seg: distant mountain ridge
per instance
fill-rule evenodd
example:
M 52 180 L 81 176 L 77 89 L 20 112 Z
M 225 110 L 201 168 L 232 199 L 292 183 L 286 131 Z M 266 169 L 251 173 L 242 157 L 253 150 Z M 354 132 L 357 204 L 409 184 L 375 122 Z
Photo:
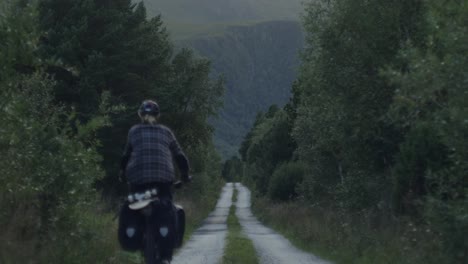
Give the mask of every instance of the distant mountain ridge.
M 171 38 L 177 40 L 207 34 L 219 34 L 225 31 L 228 25 L 242 25 L 255 24 L 261 22 L 277 20 L 288 20 L 299 21 L 303 6 L 304 0 L 143 0 L 150 16 L 161 15 L 166 26 L 171 34 Z
M 226 81 L 226 88 L 224 106 L 219 115 L 218 119 L 212 120 L 215 128 L 215 142 L 218 149 L 225 158 L 237 154 L 237 150 L 244 136 L 252 125 L 258 111 L 266 111 L 270 105 L 275 104 L 281 106 L 285 104 L 290 97 L 291 86 L 296 76 L 297 68 L 299 64 L 299 50 L 303 47 L 304 37 L 300 23 L 293 21 L 271 21 L 249 26 L 234 26 L 228 27 L 223 35 L 217 36 L 205 36 L 183 40 L 178 43 L 179 45 L 193 48 L 202 56 L 209 58 L 212 62 L 214 74 L 223 74 Z

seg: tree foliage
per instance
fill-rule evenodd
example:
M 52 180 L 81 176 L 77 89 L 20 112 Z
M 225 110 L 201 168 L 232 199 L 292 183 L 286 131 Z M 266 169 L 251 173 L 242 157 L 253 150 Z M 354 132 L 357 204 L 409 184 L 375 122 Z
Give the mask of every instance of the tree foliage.
M 287 201 L 298 197 L 298 186 L 302 183 L 304 176 L 306 172 L 306 166 L 298 162 L 293 162 L 291 163 L 285 163 L 277 167 L 274 172 L 271 178 L 268 190 L 268 194 L 271 199 L 276 200 Z
M 256 167 L 256 170 L 248 173 L 254 182 L 257 190 L 264 194 L 268 193 L 269 183 L 269 177 L 281 163 L 286 162 L 292 158 L 292 153 L 295 147 L 294 141 L 290 135 L 292 124 L 290 117 L 286 111 L 273 105 L 266 114 L 257 116 L 256 124 L 243 142 L 241 150 L 245 150 L 242 154 L 243 158 L 247 163 Z
M 78 220 L 83 210 L 90 206 L 95 197 L 94 183 L 104 175 L 100 165 L 102 158 L 95 150 L 96 142 L 93 138 L 94 131 L 107 124 L 105 118 L 97 115 L 86 123 L 72 125 L 74 113 L 52 103 L 54 99 L 53 89 L 56 83 L 44 72 L 44 68 L 40 66 L 40 61 L 35 55 L 39 33 L 36 29 L 35 5 L 11 3 L 2 10 L 4 18 L 0 20 L 0 34 L 2 38 L 0 58 L 2 70 L 0 81 L 0 121 L 2 125 L 0 132 L 0 151 L 3 158 L 0 162 L 0 202 L 2 209 L 0 216 L 0 222 L 6 231 L 1 233 L 2 246 L 1 255 L 2 261 L 8 262 L 34 259 L 38 262 L 45 262 L 49 260 L 70 262 L 60 253 L 54 257 L 49 253 L 57 240 L 66 245 L 79 249 L 83 240 L 89 242 L 97 238 L 98 232 L 91 234 L 81 228 L 83 223 Z M 24 74 L 25 64 L 36 72 Z M 77 251 L 71 250 L 69 256 Z
M 449 249 L 451 254 L 455 255 L 454 261 L 466 262 L 468 258 L 468 247 L 465 236 L 460 234 L 468 232 L 467 210 L 468 188 L 468 151 L 467 146 L 468 124 L 468 90 L 466 70 L 468 69 L 468 52 L 466 44 L 468 40 L 468 5 L 463 1 L 448 1 L 443 4 L 437 1 L 429 1 L 430 10 L 428 18 L 429 29 L 427 47 L 422 49 L 409 42 L 402 50 L 400 56 L 408 60 L 408 70 L 404 72 L 390 71 L 387 76 L 401 88 L 396 92 L 391 113 L 393 120 L 407 132 L 400 149 L 395 177 L 402 182 L 396 181 L 395 188 L 399 188 L 394 197 L 420 198 L 424 202 L 423 213 L 441 232 L 443 245 Z M 420 180 L 420 184 L 413 183 Z
M 243 175 L 243 165 L 241 160 L 236 156 L 235 156 L 225 162 L 223 166 L 222 173 L 223 178 L 228 182 L 237 182 L 241 180 Z
M 143 3 L 134 4 L 131 0 L 111 1 L 74 1 L 44 0 L 39 4 L 40 29 L 44 31 L 39 49 L 41 57 L 50 67 L 58 68 L 65 73 L 63 78 L 55 76 L 59 83 L 56 87 L 56 100 L 76 109 L 79 120 L 87 120 L 98 112 L 100 93 L 110 92 L 113 104 L 124 106 L 123 111 L 109 116 L 113 126 L 101 130 L 99 136 L 101 143 L 100 152 L 105 158 L 103 162 L 107 175 L 100 185 L 111 193 L 117 189 L 115 178 L 121 153 L 129 127 L 138 121 L 137 108 L 143 99 L 151 98 L 159 102 L 162 112 L 162 122 L 174 129 L 179 139 L 190 155 L 195 173 L 204 170 L 206 160 L 204 155 L 211 140 L 212 128 L 207 122 L 208 118 L 215 114 L 220 105 L 220 98 L 223 92 L 223 79 L 212 81 L 209 76 L 210 70 L 210 61 L 196 58 L 191 51 L 184 49 L 175 54 L 160 16 L 146 19 L 146 10 Z
M 293 136 L 298 142 L 298 153 L 302 158 L 311 162 L 318 159 L 324 161 L 312 167 L 314 171 L 313 177 L 330 177 L 339 179 L 338 184 L 350 184 L 346 189 L 356 187 L 365 192 L 377 192 L 368 188 L 378 188 L 383 179 L 378 179 L 393 162 L 394 155 L 397 150 L 401 134 L 391 123 L 386 122 L 385 116 L 390 106 L 396 86 L 388 82 L 380 73 L 380 69 L 387 67 L 401 67 L 403 63 L 397 56 L 401 44 L 413 38 L 419 44 L 423 38 L 424 28 L 420 19 L 425 11 L 420 1 L 389 2 L 377 1 L 333 1 L 329 3 L 311 4 L 308 9 L 308 15 L 305 20 L 305 26 L 310 33 L 308 40 L 308 47 L 304 52 L 304 61 L 298 87 L 302 95 Z M 371 184 L 354 184 L 354 177 L 358 181 L 365 181 Z
M 139 120 L 136 113 L 141 101 L 148 98 L 156 99 L 161 104 L 164 122 L 172 127 L 191 159 L 193 171 L 198 177 L 192 193 L 195 203 L 211 204 L 220 184 L 220 159 L 211 142 L 212 129 L 207 119 L 218 111 L 223 90 L 223 79 L 211 80 L 209 61 L 195 57 L 188 49 L 175 54 L 160 17 L 147 19 L 144 5 L 123 0 L 113 1 L 66 1 L 46 0 L 41 1 L 13 0 L 0 2 L 0 127 L 0 154 L 4 157 L 0 162 L 0 205 L 3 209 L 0 215 L 0 222 L 6 231 L 1 234 L 0 262 L 16 262 L 59 263 L 114 262 L 126 257 L 116 255 L 115 239 L 109 239 L 114 227 L 104 212 L 107 205 L 98 199 L 100 193 L 109 201 L 117 191 L 119 161 L 129 128 Z
M 466 229 L 467 189 L 467 87 L 466 79 L 467 59 L 467 1 L 387 1 L 377 0 L 363 1 L 335 0 L 331 1 L 315 1 L 308 4 L 304 18 L 307 46 L 302 55 L 301 71 L 293 89 L 293 97 L 289 106 L 291 128 L 284 130 L 279 124 L 284 111 L 278 111 L 273 118 L 260 117 L 245 139 L 240 151 L 247 168 L 247 174 L 255 183 L 261 194 L 265 194 L 264 186 L 268 186 L 271 198 L 300 198 L 307 203 L 336 210 L 343 215 L 373 216 L 382 219 L 390 215 L 399 220 L 409 217 L 423 225 L 431 226 L 439 236 L 432 243 L 437 245 L 450 263 L 464 263 L 467 259 Z M 296 159 L 307 166 L 302 178 L 288 165 L 276 166 Z M 291 149 L 284 144 L 288 137 L 297 144 Z M 279 159 L 274 153 L 290 153 Z M 291 187 L 299 180 L 297 187 Z

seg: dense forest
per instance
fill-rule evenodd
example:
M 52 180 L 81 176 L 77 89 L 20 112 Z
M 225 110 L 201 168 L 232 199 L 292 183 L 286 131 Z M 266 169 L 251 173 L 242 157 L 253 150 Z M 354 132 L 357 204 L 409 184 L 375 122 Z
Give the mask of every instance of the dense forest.
M 13 0 L 0 2 L 0 118 L 2 125 L 0 129 L 0 152 L 2 157 L 0 169 L 0 222 L 4 229 L 0 236 L 0 263 L 32 262 L 37 263 L 101 263 L 130 262 L 134 256 L 123 255 L 118 249 L 114 222 L 111 215 L 118 209 L 119 197 L 125 194 L 126 185 L 117 179 L 120 158 L 129 128 L 139 122 L 136 112 L 143 99 L 152 98 L 159 102 L 162 113 L 161 122 L 172 128 L 190 159 L 192 171 L 197 181 L 181 195 L 189 197 L 192 204 L 188 211 L 203 215 L 215 201 L 221 183 L 219 179 L 220 158 L 215 151 L 211 139 L 213 131 L 207 119 L 215 114 L 222 103 L 223 80 L 210 78 L 210 64 L 208 60 L 196 58 L 191 50 L 185 49 L 175 52 L 160 17 L 148 19 L 143 3 L 135 4 L 128 0 L 99 1 L 51 0 Z
M 468 2 L 455 0 L 443 1 L 326 0 L 308 3 L 303 21 L 306 32 L 306 47 L 303 51 L 300 73 L 292 88 L 293 97 L 283 109 L 273 105 L 268 111 L 258 114 L 254 126 L 244 139 L 240 151 L 241 159 L 234 157 L 225 164 L 222 174 L 229 180 L 241 178 L 257 190 L 257 211 L 264 219 L 313 249 L 341 263 L 468 263 L 468 86 L 467 81 L 468 59 Z

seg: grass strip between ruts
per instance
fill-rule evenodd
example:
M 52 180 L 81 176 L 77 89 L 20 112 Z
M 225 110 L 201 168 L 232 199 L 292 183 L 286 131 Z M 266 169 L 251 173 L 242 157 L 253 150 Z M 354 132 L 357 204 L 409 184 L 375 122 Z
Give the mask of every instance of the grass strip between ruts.
M 225 249 L 224 255 L 222 260 L 222 264 L 230 264 L 234 263 L 239 264 L 258 264 L 258 260 L 256 252 L 254 247 L 252 241 L 247 238 L 242 232 L 241 226 L 235 214 L 235 203 L 237 200 L 237 191 L 238 190 L 234 189 L 233 198 L 233 204 L 230 209 L 229 214 L 227 221 L 228 231 L 226 248 Z

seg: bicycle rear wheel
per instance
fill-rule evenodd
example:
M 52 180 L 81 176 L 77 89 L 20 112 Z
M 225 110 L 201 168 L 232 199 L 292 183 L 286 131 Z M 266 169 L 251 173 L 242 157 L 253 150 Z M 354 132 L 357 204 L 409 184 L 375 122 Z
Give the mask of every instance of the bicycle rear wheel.
M 144 245 L 143 254 L 145 259 L 145 263 L 148 264 L 159 264 L 161 263 L 158 246 L 156 240 L 156 238 L 154 230 L 154 225 L 149 222 L 151 221 L 147 220 L 145 236 L 144 241 Z

